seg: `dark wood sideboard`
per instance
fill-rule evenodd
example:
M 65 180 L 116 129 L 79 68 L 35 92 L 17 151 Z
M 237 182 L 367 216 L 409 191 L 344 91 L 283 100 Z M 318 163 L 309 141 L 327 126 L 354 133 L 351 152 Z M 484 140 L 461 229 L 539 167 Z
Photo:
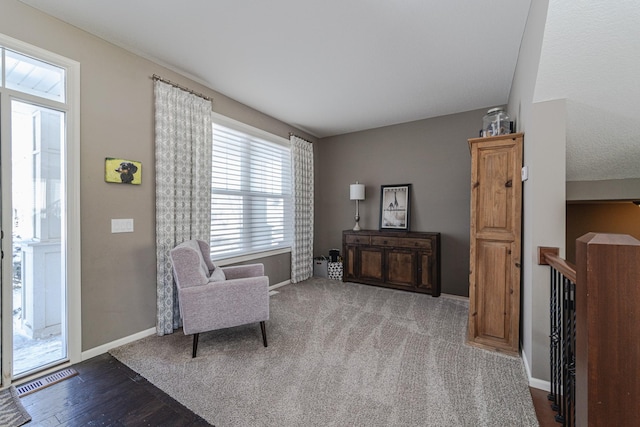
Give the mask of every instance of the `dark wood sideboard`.
M 426 232 L 384 231 L 365 230 L 359 231 L 345 230 L 342 237 L 344 264 L 343 281 L 348 281 L 430 294 L 435 297 L 439 296 L 441 292 L 440 273 L 440 233 Z

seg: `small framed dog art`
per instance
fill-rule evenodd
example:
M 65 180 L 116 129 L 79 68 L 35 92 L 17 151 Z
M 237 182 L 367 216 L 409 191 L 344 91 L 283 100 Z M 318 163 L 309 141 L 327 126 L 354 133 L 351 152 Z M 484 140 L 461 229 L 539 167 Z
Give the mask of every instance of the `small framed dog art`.
M 107 157 L 105 160 L 105 181 L 110 183 L 131 184 L 141 184 L 141 178 L 142 168 L 141 162 L 116 158 Z

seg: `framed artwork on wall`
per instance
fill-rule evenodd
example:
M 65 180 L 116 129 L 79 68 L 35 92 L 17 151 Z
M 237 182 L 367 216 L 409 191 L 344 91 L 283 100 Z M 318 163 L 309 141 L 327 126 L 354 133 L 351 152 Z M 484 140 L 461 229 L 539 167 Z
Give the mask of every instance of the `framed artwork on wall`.
M 105 181 L 110 183 L 133 184 L 141 184 L 141 180 L 142 166 L 140 161 L 127 160 L 118 158 L 111 158 L 107 157 L 105 160 Z
M 380 230 L 391 230 L 408 231 L 410 228 L 410 202 L 411 184 L 403 184 L 399 185 L 381 185 L 380 210 Z

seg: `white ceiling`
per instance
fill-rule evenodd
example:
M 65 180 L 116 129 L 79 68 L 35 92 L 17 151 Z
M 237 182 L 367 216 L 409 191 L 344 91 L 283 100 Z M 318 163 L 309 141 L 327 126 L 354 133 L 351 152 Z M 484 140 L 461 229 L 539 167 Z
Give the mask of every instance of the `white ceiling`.
M 22 0 L 23 2 L 129 50 L 156 61 L 238 101 L 319 137 L 329 136 L 498 105 L 506 105 L 531 0 L 403 0 L 274 0 L 268 1 L 152 0 Z M 567 99 L 567 180 L 593 180 L 640 177 L 640 7 L 635 0 L 621 0 L 614 3 L 589 0 L 550 0 L 534 100 Z
M 550 0 L 534 98 L 534 102 L 565 98 L 567 103 L 567 181 L 619 179 L 640 177 L 640 4 L 635 0 L 625 0 L 613 2 L 586 0 Z
M 485 0 L 481 1 L 449 0 L 315 0 L 242 0 L 238 1 L 176 0 L 22 0 L 27 4 L 111 42 L 174 69 L 227 96 L 318 137 L 322 137 L 476 109 L 506 104 L 510 89 L 530 0 Z

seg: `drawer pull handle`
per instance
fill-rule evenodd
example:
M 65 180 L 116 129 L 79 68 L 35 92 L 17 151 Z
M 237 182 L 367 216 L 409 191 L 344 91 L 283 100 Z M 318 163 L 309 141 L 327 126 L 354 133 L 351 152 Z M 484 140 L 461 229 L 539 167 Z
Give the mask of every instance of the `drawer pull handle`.
M 512 187 L 512 180 L 508 180 L 505 185 L 505 187 L 509 188 Z

